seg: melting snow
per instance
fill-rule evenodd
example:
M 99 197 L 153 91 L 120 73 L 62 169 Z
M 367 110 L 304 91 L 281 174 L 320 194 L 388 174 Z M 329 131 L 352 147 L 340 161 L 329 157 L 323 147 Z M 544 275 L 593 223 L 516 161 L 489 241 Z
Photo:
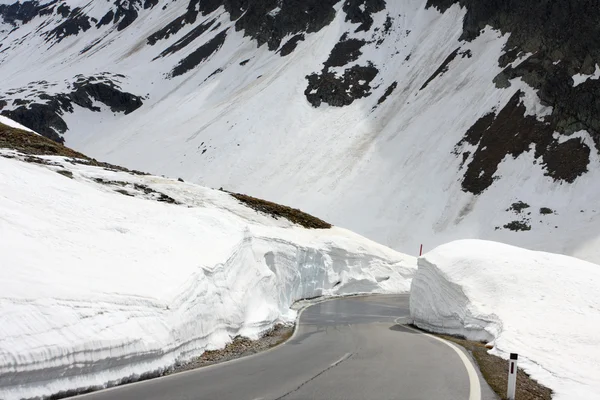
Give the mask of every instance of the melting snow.
M 574 81 L 573 86 L 574 87 L 575 87 L 583 83 L 589 79 L 596 80 L 600 79 L 600 66 L 596 63 L 596 68 L 594 73 L 590 75 L 580 74 L 576 74 L 572 77 Z
M 163 370 L 176 362 L 196 357 L 206 350 L 221 347 L 237 334 L 255 337 L 279 321 L 292 322 L 297 314 L 289 308 L 297 299 L 360 292 L 408 292 L 415 260 L 342 229 L 309 230 L 254 212 L 224 192 L 154 176 L 138 176 L 82 165 L 74 165 L 58 157 L 43 157 L 56 165 L 42 166 L 0 157 L 0 251 L 3 260 L 0 270 L 0 399 L 9 400 L 47 395 L 63 390 L 112 384 L 126 377 L 137 377 L 146 372 Z M 166 204 L 116 193 L 115 189 L 134 194 L 136 183 L 172 197 L 183 205 Z M 55 172 L 66 169 L 72 173 L 72 179 Z M 114 182 L 108 185 L 95 182 L 94 178 Z M 15 152 L 3 151 L 5 155 L 15 156 Z
M 600 347 L 597 342 L 600 332 L 600 300 L 597 294 L 600 286 L 600 266 L 571 257 L 543 252 L 536 252 L 494 242 L 471 240 L 464 240 L 443 245 L 426 254 L 418 260 L 418 269 L 411 286 L 410 311 L 416 325 L 432 331 L 462 335 L 473 340 L 484 340 L 495 344 L 492 353 L 507 359 L 510 352 L 519 353 L 519 364 L 538 381 L 554 390 L 556 400 L 576 399 L 583 400 L 596 400 L 600 391 Z

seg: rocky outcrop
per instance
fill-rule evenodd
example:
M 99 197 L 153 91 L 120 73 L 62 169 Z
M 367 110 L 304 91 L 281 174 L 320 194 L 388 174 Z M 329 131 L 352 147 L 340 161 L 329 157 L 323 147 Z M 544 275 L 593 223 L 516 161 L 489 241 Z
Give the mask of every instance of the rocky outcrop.
M 14 25 L 18 22 L 22 23 L 26 23 L 39 15 L 46 15 L 52 13 L 53 7 L 59 0 L 50 1 L 40 5 L 39 1 L 33 0 L 33 1 L 15 2 L 12 4 L 0 4 L 0 16 L 4 22 Z
M 308 86 L 304 93 L 308 101 L 315 107 L 319 107 L 323 102 L 332 106 L 341 107 L 350 105 L 357 99 L 369 96 L 372 89 L 370 85 L 380 71 L 369 61 L 366 66 L 355 65 L 345 69 L 343 74 L 336 74 L 331 68 L 343 67 L 358 60 L 362 54 L 361 49 L 366 42 L 358 39 L 348 39 L 345 34 L 332 50 L 320 73 L 315 73 L 307 76 Z
M 571 139 L 559 144 L 549 139 L 554 130 L 566 136 L 580 130 L 586 130 L 594 140 L 598 151 L 600 147 L 600 81 L 589 79 L 578 85 L 574 84 L 573 76 L 577 74 L 592 75 L 600 61 L 600 25 L 596 24 L 600 17 L 600 8 L 592 0 L 544 0 L 533 2 L 510 0 L 428 0 L 428 5 L 444 11 L 453 4 L 458 3 L 467 9 L 461 39 L 469 41 L 477 37 L 484 27 L 489 26 L 509 34 L 504 53 L 498 61 L 503 70 L 494 80 L 498 87 L 507 88 L 511 86 L 510 80 L 519 78 L 535 89 L 543 105 L 552 106 L 552 112 L 542 124 L 533 122 L 532 117 L 525 117 L 525 108 L 518 106 L 513 98 L 507 107 L 512 110 L 511 118 L 505 120 L 511 128 L 498 130 L 499 141 L 513 142 L 512 137 L 517 136 L 520 148 L 536 144 L 536 157 L 542 156 L 547 173 L 554 178 L 571 182 L 588 168 L 590 148 L 578 139 Z M 491 184 L 491 176 L 486 172 L 476 179 L 474 173 L 482 167 L 477 164 L 468 168 L 462 188 L 473 193 L 479 193 Z M 523 121 L 531 121 L 531 126 L 538 126 L 536 135 L 527 135 L 531 140 L 525 138 L 522 131 L 514 131 Z M 478 131 L 479 120 L 466 135 L 467 142 L 471 131 Z M 527 57 L 523 62 L 514 63 L 517 59 Z M 500 151 L 488 147 L 489 151 Z M 541 136 L 544 143 L 540 148 Z M 489 159 L 488 164 L 496 164 Z
M 471 160 L 466 168 L 462 185 L 463 190 L 476 194 L 480 194 L 494 182 L 499 165 L 508 154 L 514 158 L 531 150 L 533 145 L 535 158 L 539 160 L 547 175 L 558 181 L 562 181 L 572 183 L 578 177 L 585 173 L 589 164 L 590 148 L 577 137 L 563 142 L 555 138 L 552 124 L 540 121 L 534 116 L 525 116 L 526 110 L 520 99 L 522 92 L 518 91 L 498 114 L 490 113 L 479 119 L 466 133 L 465 138 L 455 147 L 455 154 L 462 154 L 463 160 Z M 476 147 L 475 151 L 464 151 L 462 147 L 467 144 Z
M 141 97 L 121 90 L 115 80 L 125 77 L 121 75 L 101 74 L 101 75 L 88 77 L 78 76 L 72 84 L 68 85 L 69 90 L 61 93 L 49 93 L 40 91 L 27 95 L 27 99 L 15 99 L 10 106 L 7 102 L 0 103 L 0 113 L 45 136 L 60 143 L 64 142 L 62 135 L 67 131 L 68 127 L 62 116 L 67 112 L 74 112 L 73 105 L 77 105 L 94 112 L 102 111 L 95 103 L 95 101 L 108 106 L 113 113 L 120 113 L 129 114 L 143 105 Z
M 218 34 L 213 38 L 201 46 L 181 61 L 179 63 L 171 72 L 170 77 L 176 77 L 182 75 L 194 68 L 204 61 L 221 48 L 227 36 L 227 28 Z

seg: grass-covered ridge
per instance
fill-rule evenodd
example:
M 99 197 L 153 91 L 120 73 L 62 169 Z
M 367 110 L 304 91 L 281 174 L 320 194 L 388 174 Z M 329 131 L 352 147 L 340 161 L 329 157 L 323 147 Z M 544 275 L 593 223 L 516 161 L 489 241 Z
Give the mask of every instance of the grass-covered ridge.
M 73 162 L 140 175 L 148 175 L 139 171 L 134 171 L 118 166 L 98 161 L 47 138 L 17 128 L 13 128 L 0 123 L 0 148 L 12 149 L 29 156 L 26 161 L 37 163 L 47 163 L 44 159 L 34 156 L 60 156 L 70 158 Z M 283 218 L 308 229 L 330 229 L 331 225 L 315 217 L 296 209 L 242 194 L 228 193 L 246 206 L 258 212 L 265 213 L 276 219 Z
M 65 146 L 42 136 L 33 134 L 24 130 L 7 126 L 7 125 L 0 123 L 0 148 L 7 148 L 16 150 L 25 154 L 36 155 L 62 156 L 82 159 L 92 161 L 88 157 Z
M 228 193 L 245 205 L 255 210 L 269 215 L 276 219 L 280 218 L 284 218 L 294 223 L 309 229 L 329 229 L 333 226 L 326 222 L 299 210 L 260 199 L 243 194 L 235 193 Z
M 99 167 L 126 172 L 138 175 L 148 175 L 142 172 L 133 170 L 103 162 L 98 161 L 41 135 L 37 135 L 21 129 L 10 127 L 4 124 L 0 123 L 0 148 L 5 148 L 12 149 L 31 156 L 59 156 L 71 158 L 74 162 Z M 30 162 L 39 162 L 43 160 L 33 158 Z

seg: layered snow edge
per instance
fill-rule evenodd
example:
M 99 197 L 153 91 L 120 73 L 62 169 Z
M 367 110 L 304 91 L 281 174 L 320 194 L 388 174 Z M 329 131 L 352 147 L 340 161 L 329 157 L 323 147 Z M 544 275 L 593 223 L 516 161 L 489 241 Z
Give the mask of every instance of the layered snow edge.
M 415 266 L 415 260 L 342 229 L 309 230 L 258 213 L 240 204 L 226 193 L 155 176 L 140 176 L 72 163 L 62 157 L 43 157 L 50 165 L 34 165 L 23 162 L 17 152 L 1 150 L 0 166 L 0 250 L 4 257 L 0 275 L 0 398 L 6 400 L 41 397 L 67 391 L 100 388 L 161 373 L 173 365 L 200 355 L 204 351 L 222 347 L 238 334 L 255 338 L 278 322 L 292 322 L 297 314 L 289 307 L 299 299 L 357 293 L 407 293 Z M 179 204 L 165 204 L 136 196 L 135 188 L 146 187 L 175 199 Z
M 443 245 L 419 258 L 417 271 L 411 284 L 410 311 L 415 325 L 429 331 L 463 336 L 470 340 L 485 341 L 494 345 L 491 353 L 507 359 L 510 352 L 519 353 L 519 363 L 532 377 L 553 390 L 555 399 L 597 399 L 600 392 L 600 349 L 596 343 L 600 333 L 600 301 L 596 293 L 600 284 L 600 266 L 567 256 L 527 250 L 499 243 L 477 240 L 462 240 Z

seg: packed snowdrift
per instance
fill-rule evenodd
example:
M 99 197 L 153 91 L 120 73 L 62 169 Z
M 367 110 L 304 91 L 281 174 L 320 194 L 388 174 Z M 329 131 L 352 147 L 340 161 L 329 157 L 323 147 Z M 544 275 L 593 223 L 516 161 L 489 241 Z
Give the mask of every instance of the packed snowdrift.
M 600 300 L 597 293 L 600 283 L 600 266 L 567 256 L 532 251 L 493 242 L 473 240 L 462 240 L 443 245 L 428 253 L 418 260 L 418 270 L 411 284 L 410 311 L 416 325 L 431 331 L 461 335 L 473 340 L 483 340 L 495 344 L 492 353 L 506 358 L 510 352 L 519 353 L 520 365 L 537 380 L 554 390 L 556 399 L 598 399 L 600 392 L 600 348 L 597 341 L 600 336 Z
M 150 372 L 156 373 L 180 361 L 200 355 L 204 350 L 222 347 L 236 334 L 255 337 L 278 322 L 293 321 L 296 315 L 289 306 L 303 298 L 365 292 L 407 292 L 415 266 L 415 260 L 342 229 L 307 230 L 281 219 L 277 220 L 246 207 L 226 193 L 156 176 L 144 176 L 79 164 L 60 157 L 39 156 L 46 165 L 35 165 L 21 161 L 26 158 L 12 150 L 0 150 L 0 207 L 0 251 L 2 258 L 0 273 L 0 399 L 9 400 L 46 395 L 72 389 L 106 386 Z

